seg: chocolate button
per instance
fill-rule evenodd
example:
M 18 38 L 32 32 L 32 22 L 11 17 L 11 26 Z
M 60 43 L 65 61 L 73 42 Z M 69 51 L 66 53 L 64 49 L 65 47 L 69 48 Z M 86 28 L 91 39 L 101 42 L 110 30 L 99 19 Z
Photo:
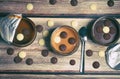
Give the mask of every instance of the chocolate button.
M 96 27 L 96 31 L 99 33 L 102 33 L 103 32 L 102 29 L 104 27 L 100 26 L 98 27 Z
M 41 54 L 43 54 L 41 55 L 45 57 L 48 56 L 49 52 L 48 50 L 47 50 L 42 50 Z
M 61 51 L 65 51 L 66 49 L 66 45 L 62 44 L 59 46 L 59 48 Z
M 41 25 L 37 25 L 36 28 L 37 32 L 39 32 L 39 33 L 43 31 L 43 26 Z
M 75 60 L 71 59 L 73 60 L 70 60 L 70 65 L 75 65 L 76 61 L 75 63 Z
M 71 0 L 71 2 L 70 2 L 72 6 L 77 6 L 78 2 L 77 0 Z
M 66 38 L 67 37 L 67 33 L 64 31 L 60 33 L 60 37 L 62 38 Z
M 58 63 L 57 62 L 57 58 L 56 57 L 52 57 L 51 59 L 51 63 L 54 64 Z
M 114 34 L 116 31 L 114 27 L 110 27 L 110 34 Z
M 49 0 L 49 2 L 52 6 L 53 5 L 58 1 L 54 0 Z
M 7 54 L 10 55 L 12 55 L 14 53 L 14 49 L 10 48 L 7 49 Z
M 99 69 L 100 65 L 98 61 L 94 61 L 96 62 L 93 62 L 93 67 L 97 69 L 98 67 Z
M 33 10 L 34 7 L 32 3 L 28 3 L 26 7 L 27 10 L 29 11 Z
M 93 55 L 93 51 L 91 50 L 87 50 L 86 53 L 87 56 L 92 56 Z
M 109 0 L 107 3 L 109 7 L 115 6 L 114 5 L 114 1 L 113 0 Z
M 23 29 L 22 32 L 24 35 L 29 35 L 30 33 L 31 32 L 27 29 Z
M 20 63 L 22 60 L 23 59 L 18 56 L 17 55 L 14 59 L 15 64 L 16 63 Z
M 29 58 L 26 60 L 26 64 L 28 65 L 32 65 L 33 63 L 33 59 Z
M 111 36 L 109 35 L 111 34 L 104 34 L 103 36 L 105 40 L 109 40 Z
M 70 44 L 75 44 L 76 40 L 73 38 L 69 38 L 68 41 Z
M 110 26 L 111 22 L 110 20 L 105 20 L 104 23 L 105 26 Z

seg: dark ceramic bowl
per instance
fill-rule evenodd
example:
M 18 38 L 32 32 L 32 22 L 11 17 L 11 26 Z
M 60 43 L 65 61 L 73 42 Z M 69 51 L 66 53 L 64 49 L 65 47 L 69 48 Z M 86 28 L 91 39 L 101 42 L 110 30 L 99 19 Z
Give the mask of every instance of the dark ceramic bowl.
M 118 21 L 114 18 L 108 17 L 102 17 L 98 19 L 94 22 L 94 23 L 90 30 L 91 30 L 91 35 L 90 35 L 92 40 L 94 41 L 92 42 L 98 43 L 98 44 L 107 46 L 115 43 L 118 41 L 120 33 L 119 29 L 120 31 L 120 29 Z

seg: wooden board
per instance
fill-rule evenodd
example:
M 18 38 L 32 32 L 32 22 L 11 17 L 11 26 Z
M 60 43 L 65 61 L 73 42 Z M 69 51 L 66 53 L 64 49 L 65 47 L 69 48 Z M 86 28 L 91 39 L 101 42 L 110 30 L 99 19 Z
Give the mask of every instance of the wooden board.
M 85 79 L 92 78 L 92 79 L 97 78 L 95 77 L 102 79 L 100 78 L 111 79 L 109 78 L 115 79 L 119 79 L 120 75 L 119 77 L 120 71 L 118 70 L 114 70 L 112 69 L 106 64 L 105 57 L 99 57 L 98 52 L 102 50 L 106 50 L 107 47 L 101 46 L 94 43 L 89 39 L 88 40 L 86 44 L 86 50 L 91 49 L 93 50 L 93 54 L 91 57 L 85 56 L 85 73 L 84 75 L 79 73 L 80 68 L 80 46 L 77 52 L 76 52 L 72 55 L 63 57 L 55 54 L 53 52 L 49 52 L 49 54 L 46 58 L 41 55 L 41 50 L 43 49 L 47 49 L 46 46 L 39 46 L 38 41 L 38 40 L 42 38 L 42 33 L 37 33 L 38 35 L 35 41 L 30 46 L 22 48 L 20 48 L 6 44 L 3 40 L 0 40 L 0 74 L 0 79 L 4 79 L 15 78 L 20 79 L 20 78 L 24 79 L 29 78 L 29 79 L 38 78 L 53 78 L 51 79 L 58 78 L 81 78 Z M 5 14 L 12 13 L 22 13 L 24 17 L 25 16 L 35 16 L 33 17 L 28 17 L 32 20 L 33 20 L 36 25 L 40 24 L 44 26 L 44 30 L 50 29 L 47 25 L 47 21 L 52 19 L 55 23 L 55 27 L 58 27 L 64 24 L 72 26 L 71 25 L 71 21 L 74 20 L 78 22 L 79 23 L 79 27 L 74 27 L 77 31 L 83 26 L 87 26 L 91 21 L 98 17 L 106 15 L 109 16 L 117 17 L 117 19 L 120 23 L 120 11 L 119 9 L 120 5 L 120 0 L 114 0 L 114 4 L 115 3 L 113 7 L 109 7 L 107 4 L 108 0 L 78 0 L 78 5 L 76 6 L 71 6 L 70 1 L 71 0 L 57 0 L 57 3 L 54 5 L 49 4 L 49 0 L 0 0 L 0 16 L 7 15 Z M 19 51 L 23 50 L 27 52 L 27 56 L 21 63 L 15 64 L 13 60 L 14 60 L 15 55 L 16 57 L 18 53 Z M 6 52 L 6 48 L 10 47 L 14 48 L 15 52 L 14 54 L 10 56 Z M 33 58 L 34 62 L 34 64 L 30 66 L 26 65 L 25 60 L 28 58 Z M 58 63 L 56 64 L 51 64 L 49 60 L 53 57 L 57 57 L 58 59 Z M 93 68 L 92 65 L 94 61 L 98 61 L 100 63 L 100 67 L 97 69 Z M 26 7 L 28 3 L 32 3 L 34 7 L 33 10 L 29 11 L 26 8 Z M 68 63 L 71 59 L 75 59 L 76 63 L 73 67 Z M 95 10 L 93 10 L 89 7 L 93 4 L 97 5 Z M 44 72 L 55 72 L 55 73 L 50 75 L 48 74 L 42 73 Z M 55 16 L 60 17 L 58 18 L 49 18 L 50 16 L 54 17 Z M 21 73 L 19 74 L 14 74 L 10 72 Z M 57 72 L 62 73 L 64 73 L 60 75 L 61 74 L 56 74 Z M 23 72 L 27 72 L 27 74 L 23 74 Z M 96 50 L 92 48 L 97 47 Z M 66 73 L 73 73 L 71 74 L 64 74 Z M 36 72 L 35 73 L 37 74 L 30 74 L 32 73 Z M 74 74 L 78 73 L 77 75 Z M 41 16 L 43 17 L 38 17 Z M 65 18 L 60 18 L 63 17 Z
M 91 14 L 98 14 L 96 15 L 101 14 L 119 14 L 120 12 L 119 7 L 120 7 L 119 3 L 120 5 L 120 1 L 118 0 L 114 0 L 114 5 L 113 7 L 109 7 L 107 4 L 107 1 L 109 0 L 78 0 L 78 5 L 76 6 L 71 6 L 70 1 L 71 0 L 57 0 L 57 3 L 55 5 L 51 5 L 49 2 L 49 0 L 33 0 L 35 1 L 31 0 L 33 1 L 27 0 L 0 0 L 0 13 L 19 13 L 28 14 L 26 15 L 31 14 L 35 16 L 37 15 L 41 16 L 43 15 L 47 16 L 52 15 L 77 15 L 84 14 L 82 15 Z M 29 11 L 26 8 L 26 7 L 28 3 L 32 3 L 34 7 L 33 10 Z M 96 6 L 96 10 L 93 10 L 90 8 L 92 4 L 95 4 Z
M 80 73 L 80 66 L 81 46 L 81 42 L 78 49 L 74 54 L 67 56 L 63 56 L 57 55 L 54 53 L 50 51 L 49 50 L 49 55 L 47 57 L 43 57 L 41 54 L 41 52 L 43 49 L 47 49 L 46 45 L 42 46 L 39 45 L 38 42 L 40 39 L 44 39 L 43 33 L 45 30 L 49 30 L 48 31 L 52 28 L 61 27 L 59 26 L 66 25 L 71 26 L 71 22 L 74 21 L 76 21 L 78 24 L 78 26 L 72 28 L 75 28 L 78 32 L 81 27 L 85 26 L 87 27 L 89 23 L 96 19 L 88 18 L 39 18 L 34 18 L 30 17 L 30 18 L 35 24 L 36 25 L 42 25 L 44 29 L 41 33 L 37 33 L 37 36 L 34 42 L 30 45 L 26 47 L 17 47 L 9 45 L 2 41 L 0 43 L 1 44 L 0 49 L 0 72 L 35 72 L 45 72 L 49 73 L 53 72 L 60 73 Z M 96 44 L 89 39 L 88 40 L 86 43 L 86 50 L 89 49 L 93 50 L 93 56 L 90 57 L 86 56 L 85 57 L 85 73 L 92 73 L 96 74 L 98 73 L 103 74 L 108 73 L 106 74 L 115 73 L 119 73 L 120 71 L 114 70 L 109 67 L 106 63 L 105 56 L 103 57 L 99 57 L 98 52 L 102 50 L 105 51 L 107 47 Z M 27 55 L 23 60 L 22 62 L 18 63 L 19 64 L 14 63 L 14 57 L 16 57 L 20 51 L 24 51 L 28 54 Z M 13 48 L 14 48 L 15 53 L 13 55 L 9 55 L 6 53 L 6 49 L 10 47 Z M 94 61 L 98 61 L 100 63 L 100 67 L 97 69 L 93 68 L 92 64 Z M 25 60 L 28 58 L 32 58 L 34 62 L 32 65 L 26 65 Z M 59 61 L 55 64 L 52 64 L 50 61 L 50 60 L 52 57 L 56 57 L 58 60 Z M 48 27 L 47 25 L 47 21 L 49 20 L 53 21 L 55 25 L 52 27 Z M 69 63 L 71 59 L 73 59 L 77 62 L 76 63 L 75 65 L 70 65 Z M 119 21 L 120 23 L 120 19 L 116 19 Z

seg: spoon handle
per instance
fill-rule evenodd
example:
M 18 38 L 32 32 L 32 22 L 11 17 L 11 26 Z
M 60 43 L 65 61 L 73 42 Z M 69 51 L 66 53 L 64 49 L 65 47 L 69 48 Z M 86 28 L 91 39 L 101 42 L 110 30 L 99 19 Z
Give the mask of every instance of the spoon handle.
M 85 52 L 85 42 L 86 41 L 82 40 L 81 49 L 81 57 L 80 68 L 80 72 L 83 73 L 84 73 L 84 64 L 85 60 L 84 56 Z

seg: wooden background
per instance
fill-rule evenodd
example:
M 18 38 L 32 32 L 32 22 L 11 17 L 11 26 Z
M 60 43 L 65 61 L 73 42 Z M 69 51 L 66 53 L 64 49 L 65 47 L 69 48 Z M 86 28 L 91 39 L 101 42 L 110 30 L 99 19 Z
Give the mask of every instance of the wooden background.
M 51 5 L 49 2 L 49 0 L 0 0 L 0 13 L 22 13 L 28 15 L 28 14 L 31 15 L 38 16 L 36 15 L 40 16 L 44 15 L 47 16 L 52 15 L 50 16 L 61 15 L 85 15 L 94 14 L 98 15 L 111 14 L 115 14 L 119 15 L 120 13 L 119 6 L 120 8 L 120 1 L 118 0 L 114 0 L 114 5 L 113 7 L 109 7 L 107 4 L 108 0 L 78 0 L 78 5 L 76 6 L 71 6 L 70 1 L 71 0 L 57 0 L 57 3 L 55 5 Z M 32 11 L 28 11 L 26 8 L 26 6 L 28 3 L 32 3 L 34 7 Z M 97 10 L 92 11 L 90 7 L 91 5 L 92 4 L 98 5 L 96 6 Z
M 120 4 L 120 0 L 114 0 L 115 3 L 113 7 L 109 7 L 107 4 L 107 1 L 109 0 L 78 0 L 78 5 L 76 6 L 71 6 L 70 1 L 71 0 L 57 0 L 57 3 L 54 5 L 49 4 L 49 0 L 0 0 L 0 16 L 2 16 L 7 13 L 22 13 L 24 17 L 25 16 L 31 16 L 30 19 L 33 20 L 36 25 L 39 24 L 47 25 L 46 24 L 46 21 L 52 19 L 56 24 L 57 25 L 65 24 L 70 25 L 71 20 L 75 20 L 79 23 L 79 27 L 76 28 L 75 28 L 76 30 L 80 29 L 80 27 L 85 26 L 92 20 L 96 20 L 94 19 L 105 15 L 116 17 L 119 22 L 120 12 L 120 8 L 119 10 Z M 47 75 L 39 74 L 14 74 L 8 73 L 10 74 L 2 73 L 0 75 L 1 76 L 0 78 L 7 78 L 5 79 L 14 78 L 18 78 L 18 79 L 22 76 L 23 79 L 29 78 L 33 79 L 32 78 L 55 78 L 78 78 L 82 77 L 83 79 L 90 78 L 94 79 L 95 77 L 102 78 L 108 78 L 108 79 L 112 77 L 115 78 L 113 77 L 119 78 L 119 75 L 120 71 L 116 71 L 109 68 L 105 62 L 105 58 L 100 58 L 98 55 L 98 53 L 94 52 L 94 56 L 93 56 L 90 58 L 86 56 L 84 57 L 86 58 L 85 63 L 86 74 L 82 75 L 76 74 L 78 75 L 72 74 L 74 75 L 61 74 L 57 75 L 53 74 L 50 75 L 46 74 Z M 4 53 L 6 48 L 9 47 L 13 47 L 11 46 L 6 45 L 8 44 L 3 43 L 2 42 L 0 48 L 2 49 L 0 50 L 2 55 L 5 55 L 0 57 L 3 58 L 3 60 L 7 62 L 1 62 L 6 64 L 1 64 L 0 68 L 2 70 L 11 70 L 15 68 L 19 70 L 19 69 L 23 69 L 32 70 L 31 67 L 24 66 L 22 62 L 21 65 L 16 67 L 16 66 L 12 61 L 12 65 L 10 67 L 7 65 L 8 61 L 8 59 L 5 59 L 4 58 L 8 57 L 9 59 L 13 58 L 17 53 L 11 57 L 9 57 Z M 77 63 L 73 69 L 71 66 L 70 72 L 72 68 L 74 73 L 79 71 L 79 65 L 80 59 L 79 61 L 80 55 L 79 51 L 80 51 L 79 49 L 78 52 L 73 55 L 69 57 L 63 58 L 68 59 L 74 58 L 77 56 L 76 61 L 77 59 Z M 89 40 L 88 41 L 86 46 L 86 50 L 89 49 L 91 49 L 97 46 L 98 48 L 92 50 L 97 51 L 104 50 L 108 47 L 105 47 L 95 44 Z M 91 63 L 96 60 L 97 60 L 100 62 L 102 62 L 102 64 L 99 69 L 93 69 Z M 35 8 L 31 11 L 26 10 L 26 6 L 28 3 L 32 3 L 34 7 Z M 24 50 L 30 48 L 37 44 L 38 39 L 32 45 L 24 48 L 21 48 L 15 51 Z M 97 10 L 93 11 L 90 7 L 92 4 L 96 4 L 97 6 Z M 65 69 L 68 70 L 67 68 L 68 67 L 64 68 L 65 66 L 69 66 L 65 64 L 69 61 L 64 61 L 66 62 L 62 64 L 64 66 L 60 69 L 63 70 Z M 32 51 L 37 48 L 35 46 L 29 54 L 29 56 L 35 57 L 33 56 Z M 96 74 L 98 73 L 103 73 L 101 74 L 107 73 L 107 74 L 103 76 L 104 75 Z M 55 56 L 57 56 L 53 54 L 50 54 L 50 57 Z M 45 68 L 41 68 L 37 66 L 39 69 L 43 69 L 43 72 Z M 41 47 L 40 50 L 43 48 L 45 48 L 46 47 Z M 41 38 L 39 37 L 35 38 L 37 39 Z M 32 18 L 35 16 L 36 16 L 36 18 Z M 110 75 L 113 73 L 114 73 L 114 75 Z M 38 61 L 36 58 L 35 61 Z M 4 68 L 7 66 L 7 69 Z M 23 67 L 20 68 L 20 66 L 23 66 Z M 56 17 L 58 17 L 60 18 L 54 18 Z M 58 56 L 58 58 L 62 58 L 60 57 Z M 48 61 L 46 60 L 42 59 L 45 61 Z M 59 17 L 63 17 L 64 18 L 61 18 Z M 65 18 L 66 16 L 68 19 Z M 36 70 L 38 70 L 37 67 Z M 46 19 L 43 18 L 45 17 Z M 50 17 L 52 18 L 47 18 Z M 63 21 L 65 20 L 66 22 Z M 46 27 L 48 26 L 44 26 Z M 42 65 L 44 65 L 43 63 Z M 54 70 L 56 70 L 55 68 Z M 40 21 L 42 22 L 39 22 Z M 49 60 L 49 57 L 48 58 Z

